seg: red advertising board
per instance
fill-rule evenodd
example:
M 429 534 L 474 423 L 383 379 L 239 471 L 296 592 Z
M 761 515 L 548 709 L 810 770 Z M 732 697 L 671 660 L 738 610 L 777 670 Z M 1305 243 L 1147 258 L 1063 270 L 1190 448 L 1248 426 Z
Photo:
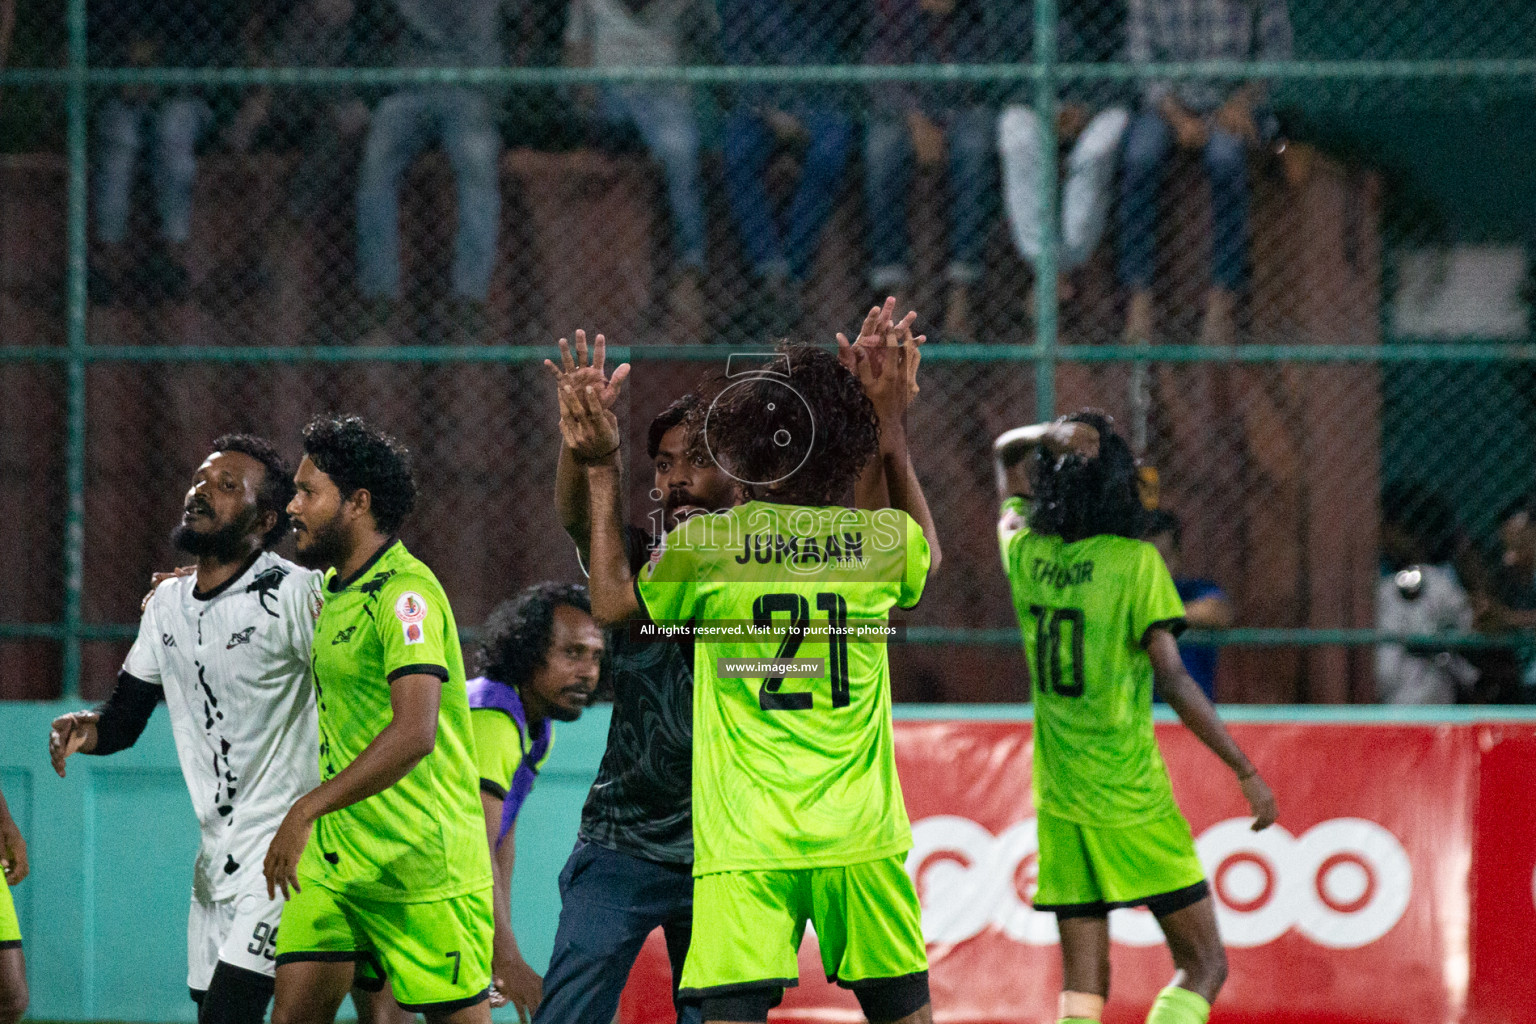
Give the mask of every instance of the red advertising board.
M 1231 970 L 1212 1020 L 1418 1024 L 1536 1021 L 1536 878 L 1536 727 L 1528 725 L 1253 724 L 1232 725 L 1233 734 L 1274 787 L 1281 809 L 1279 825 L 1252 833 L 1245 803 L 1230 772 L 1181 726 L 1159 725 L 1158 740 L 1213 888 Z M 897 723 L 897 756 L 915 839 L 908 863 L 922 899 L 936 1021 L 993 1024 L 1055 1021 L 1060 968 L 1054 917 L 1032 910 L 1036 845 L 1029 789 L 1032 729 L 1017 722 L 906 721 Z M 1105 1024 L 1140 1022 L 1173 968 L 1152 915 L 1137 909 L 1112 914 L 1112 989 Z M 801 950 L 801 983 L 774 1014 L 779 1021 L 836 1022 L 863 1020 L 850 993 L 825 983 L 812 934 Z M 671 1020 L 666 955 L 654 936 L 633 975 L 620 1013 L 624 1024 Z

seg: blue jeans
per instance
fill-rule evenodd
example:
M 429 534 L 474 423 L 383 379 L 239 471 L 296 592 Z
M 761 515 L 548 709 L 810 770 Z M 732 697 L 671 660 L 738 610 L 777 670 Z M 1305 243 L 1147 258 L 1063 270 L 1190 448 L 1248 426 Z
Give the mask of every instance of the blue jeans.
M 624 854 L 584 840 L 577 843 L 559 879 L 561 909 L 550 964 L 543 981 L 543 997 L 534 1018 L 534 1024 L 611 1024 L 631 969 L 647 936 L 657 927 L 663 928 L 671 966 L 674 1001 L 680 1024 L 699 1024 L 699 1005 L 676 1006 L 676 993 L 691 935 L 693 882 L 690 865 L 668 865 Z
M 435 141 L 442 145 L 454 170 L 458 218 L 451 288 L 458 296 L 485 301 L 494 265 L 500 212 L 499 167 L 501 144 L 490 100 L 480 92 L 461 88 L 433 87 L 396 92 L 382 100 L 374 111 L 364 148 L 357 199 L 359 286 L 364 298 L 400 297 L 400 273 L 398 193 L 401 177 L 415 158 Z
M 98 125 L 100 152 L 95 191 L 95 213 L 98 238 L 114 245 L 126 241 L 130 204 L 138 157 L 146 129 L 154 133 L 153 183 L 162 239 L 174 243 L 184 243 L 190 239 L 193 189 L 196 169 L 195 143 L 213 118 L 205 101 L 188 97 L 173 98 L 154 103 L 134 103 L 115 97 L 103 104 Z
M 686 91 L 621 87 L 602 91 L 599 114 L 603 120 L 612 123 L 634 123 L 652 157 L 661 165 L 666 180 L 673 232 L 674 257 L 681 266 L 702 271 L 705 263 L 706 231 L 700 168 L 700 136 L 691 98 Z
M 833 107 L 797 104 L 787 109 L 810 134 L 798 184 L 785 216 L 782 231 L 763 177 L 776 146 L 775 135 L 765 118 L 754 108 L 739 105 L 727 118 L 724 128 L 725 185 L 729 204 L 736 220 L 749 263 L 760 277 L 783 272 L 802 283 L 808 276 L 823 231 L 841 189 L 841 178 L 853 139 L 853 126 L 849 116 Z
M 912 271 L 907 209 L 913 161 L 911 138 L 905 119 L 876 113 L 866 122 L 864 152 L 866 216 L 870 248 L 870 285 L 878 290 L 907 285 Z M 979 107 L 950 111 L 941 123 L 945 126 L 950 199 L 949 262 L 946 275 L 952 283 L 972 283 L 980 278 L 988 222 L 988 198 L 993 194 L 991 161 L 994 148 L 995 115 Z
M 1120 276 L 1123 284 L 1138 290 L 1149 288 L 1154 274 L 1157 194 L 1174 142 L 1172 127 L 1158 114 L 1143 112 L 1134 117 L 1127 134 L 1122 161 L 1120 224 Z M 1246 152 L 1242 140 L 1212 125 L 1202 158 L 1210 184 L 1212 210 L 1211 283 L 1235 291 L 1243 281 L 1246 252 L 1249 192 Z

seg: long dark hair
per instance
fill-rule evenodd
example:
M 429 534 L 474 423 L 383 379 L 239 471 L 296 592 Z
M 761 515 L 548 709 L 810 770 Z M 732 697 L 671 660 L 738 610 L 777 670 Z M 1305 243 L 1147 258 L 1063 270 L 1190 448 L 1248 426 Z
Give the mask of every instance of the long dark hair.
M 1099 433 L 1099 453 L 1092 460 L 1079 455 L 1052 456 L 1042 447 L 1036 450 L 1030 470 L 1035 503 L 1030 525 L 1039 532 L 1056 535 L 1068 543 L 1098 535 L 1115 535 L 1133 538 L 1143 537 L 1146 511 L 1139 497 L 1136 460 L 1127 442 L 1115 430 L 1113 420 L 1100 410 L 1082 409 L 1065 419 L 1094 427 Z

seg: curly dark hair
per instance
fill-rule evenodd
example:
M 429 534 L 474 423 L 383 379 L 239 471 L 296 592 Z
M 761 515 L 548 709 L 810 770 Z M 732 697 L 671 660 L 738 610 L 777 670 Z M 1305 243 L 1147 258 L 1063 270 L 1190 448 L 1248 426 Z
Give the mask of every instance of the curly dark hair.
M 1136 459 L 1126 441 L 1115 430 L 1113 420 L 1100 410 L 1083 409 L 1065 418 L 1094 427 L 1099 433 L 1099 454 L 1090 460 L 1079 455 L 1051 456 L 1043 446 L 1036 450 L 1030 470 L 1035 503 L 1030 525 L 1037 531 L 1059 536 L 1068 543 L 1098 535 L 1116 535 L 1138 539 L 1144 536 L 1146 511 L 1139 497 Z
M 789 366 L 789 378 L 769 375 L 714 379 L 698 418 L 707 421 L 707 439 L 711 453 L 738 480 L 767 482 L 745 485 L 752 496 L 789 504 L 828 505 L 844 502 L 858 474 L 879 449 L 879 430 L 874 408 L 855 376 L 827 348 L 784 342 L 776 350 Z M 799 444 L 779 444 L 765 423 L 780 427 L 792 437 L 811 437 L 809 454 Z M 805 402 L 783 402 L 786 385 Z
M 264 534 L 262 540 L 263 548 L 270 550 L 278 544 L 290 529 L 287 507 L 295 495 L 292 469 L 269 441 L 256 435 L 246 434 L 225 434 L 214 440 L 212 452 L 234 452 L 246 455 L 260 462 L 264 468 L 264 475 L 257 496 L 256 506 L 259 513 L 275 512 L 277 517 L 273 527 Z
M 416 487 L 412 472 L 410 452 L 392 436 L 369 427 L 362 418 L 355 416 L 336 417 L 318 416 L 305 427 L 303 433 L 303 453 L 336 484 L 344 500 L 361 488 L 371 495 L 371 508 L 377 529 L 384 534 L 394 534 L 415 506 Z
M 584 585 L 546 581 L 529 586 L 492 610 L 483 627 L 474 660 L 477 673 L 520 689 L 545 662 L 552 638 L 554 617 L 557 606 L 566 605 L 591 614 L 589 593 Z
M 697 393 L 690 392 L 679 397 L 653 419 L 649 426 L 647 438 L 647 452 L 650 459 L 655 460 L 664 435 L 675 427 L 687 423 L 698 409 L 701 400 Z

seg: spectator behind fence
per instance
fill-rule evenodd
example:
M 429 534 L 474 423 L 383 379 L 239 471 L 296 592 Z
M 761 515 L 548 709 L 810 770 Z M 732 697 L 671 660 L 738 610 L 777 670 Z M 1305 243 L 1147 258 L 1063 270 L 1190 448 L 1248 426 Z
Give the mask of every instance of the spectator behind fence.
M 266 272 L 284 296 L 300 284 L 307 262 L 303 255 L 313 243 L 319 218 L 331 208 L 356 169 L 359 148 L 369 115 L 364 101 L 349 88 L 260 88 L 249 94 L 225 133 L 225 143 L 236 153 L 246 153 L 266 134 L 275 148 L 298 151 L 298 161 L 286 183 L 284 204 L 278 219 L 268 230 Z M 300 0 L 279 27 L 263 61 L 277 67 L 341 68 L 355 62 L 358 44 L 354 0 Z
M 1472 604 L 1454 565 L 1462 541 L 1453 510 L 1439 493 L 1416 485 L 1392 484 L 1384 490 L 1380 539 L 1383 570 L 1376 591 L 1376 628 L 1387 632 L 1418 635 L 1469 631 L 1473 624 Z M 1456 652 L 1416 644 L 1386 643 L 1377 646 L 1375 657 L 1376 683 L 1379 701 L 1386 704 L 1454 704 L 1460 694 L 1470 694 L 1479 676 L 1477 668 Z
M 114 90 L 102 104 L 97 115 L 98 155 L 93 199 L 96 232 L 100 247 L 100 263 L 91 285 L 93 300 L 109 304 L 124 301 L 132 294 L 169 302 L 183 302 L 188 296 L 188 247 L 191 235 L 197 143 L 214 121 L 207 95 L 197 89 L 131 85 Z M 92 61 L 100 66 L 159 67 L 199 67 L 230 64 L 236 56 L 239 25 L 235 6 L 222 0 L 125 0 L 116 4 L 90 4 Z M 145 252 L 135 248 L 130 236 L 131 199 L 139 170 L 139 155 L 146 145 L 150 148 L 149 164 L 158 221 L 159 245 Z
M 725 185 L 728 199 L 754 279 L 752 299 L 758 326 L 773 335 L 789 333 L 800 317 L 803 289 L 826 224 L 843 185 L 842 177 L 853 138 L 853 122 L 836 98 L 823 87 L 744 85 L 738 91 L 724 125 Z M 827 65 L 847 62 L 847 42 L 858 34 L 845 6 L 825 0 L 721 0 L 722 43 L 726 62 L 735 65 Z M 792 147 L 803 153 L 799 179 L 785 215 L 779 217 L 765 180 L 769 162 L 780 145 Z
M 1475 624 L 1478 631 L 1496 634 L 1514 631 L 1536 633 L 1536 492 L 1510 505 L 1501 517 L 1498 534 L 1501 548 L 1500 562 L 1487 595 L 1474 597 Z M 1536 702 L 1536 645 L 1528 644 L 1516 651 L 1518 683 L 1500 695 L 1503 699 L 1523 703 Z
M 1123 87 L 1110 83 L 1078 83 L 1066 89 L 1058 109 L 1058 144 L 1068 148 L 1065 173 L 1061 181 L 1058 263 L 1058 298 L 1068 300 L 1074 291 L 1070 274 L 1090 259 L 1102 239 L 1113 197 L 1112 188 L 1122 138 L 1130 121 Z M 1005 109 L 999 121 L 998 147 L 1002 164 L 1008 221 L 1019 256 L 1035 269 L 1040 255 L 1040 167 L 1046 142 L 1034 111 L 1026 99 Z M 1120 59 L 1123 50 L 1124 0 L 1067 0 L 1060 9 L 1058 56 L 1064 62 L 1100 62 Z M 1032 37 L 1033 13 L 1028 5 L 1021 5 L 1013 28 Z
M 1154 275 L 1157 194 L 1174 147 L 1201 153 L 1211 192 L 1211 278 L 1200 337 L 1204 343 L 1227 344 L 1235 340 L 1235 297 L 1245 275 L 1249 197 L 1247 153 L 1276 133 L 1274 118 L 1266 111 L 1266 85 L 1257 79 L 1240 84 L 1193 80 L 1174 82 L 1152 80 L 1144 87 L 1141 109 L 1131 123 L 1124 146 L 1120 217 L 1120 277 L 1130 292 L 1125 334 L 1129 341 L 1150 340 L 1153 328 L 1152 280 Z M 1287 60 L 1292 56 L 1292 32 L 1285 0 L 1128 0 L 1127 57 L 1134 62 Z
M 433 144 L 441 145 L 453 169 L 458 217 L 450 282 L 449 340 L 471 345 L 485 340 L 486 301 L 495 260 L 500 211 L 499 164 L 501 145 L 494 94 L 486 89 L 461 85 L 427 85 L 402 88 L 385 96 L 374 109 L 364 147 L 357 198 L 359 289 L 366 306 L 362 326 L 365 344 L 397 342 L 402 293 L 398 194 L 402 178 L 416 157 Z M 398 23 L 392 48 L 393 64 L 399 67 L 496 67 L 504 61 L 499 35 L 499 0 L 393 0 Z
M 673 276 L 668 295 L 669 329 L 677 340 L 696 341 L 704 336 L 706 314 L 702 287 L 706 250 L 706 226 L 700 168 L 700 135 L 692 91 L 684 85 L 607 84 L 596 94 L 595 113 L 603 127 L 633 125 L 665 176 L 672 227 Z M 566 32 L 567 62 L 575 66 L 616 67 L 670 67 L 707 60 L 717 47 L 719 20 L 712 0 L 571 0 Z
M 893 83 L 874 87 L 865 124 L 864 163 L 872 299 L 906 294 L 912 281 L 912 255 L 907 213 L 913 162 L 928 168 L 947 162 L 949 194 L 948 287 L 943 330 L 947 336 L 971 336 L 971 288 L 980 280 L 992 185 L 993 115 L 975 95 L 959 89 Z M 871 7 L 866 63 L 879 64 L 983 63 L 991 59 L 993 39 L 989 31 L 985 0 L 865 0 Z
M 1213 580 L 1182 575 L 1182 526 L 1176 514 L 1159 508 L 1148 515 L 1145 539 L 1156 547 L 1162 556 L 1185 608 L 1185 622 L 1192 629 L 1224 629 L 1232 626 L 1234 619 L 1233 607 L 1225 591 Z M 1211 701 L 1216 701 L 1216 674 L 1220 649 L 1212 644 L 1179 643 L 1179 650 L 1187 672 Z

